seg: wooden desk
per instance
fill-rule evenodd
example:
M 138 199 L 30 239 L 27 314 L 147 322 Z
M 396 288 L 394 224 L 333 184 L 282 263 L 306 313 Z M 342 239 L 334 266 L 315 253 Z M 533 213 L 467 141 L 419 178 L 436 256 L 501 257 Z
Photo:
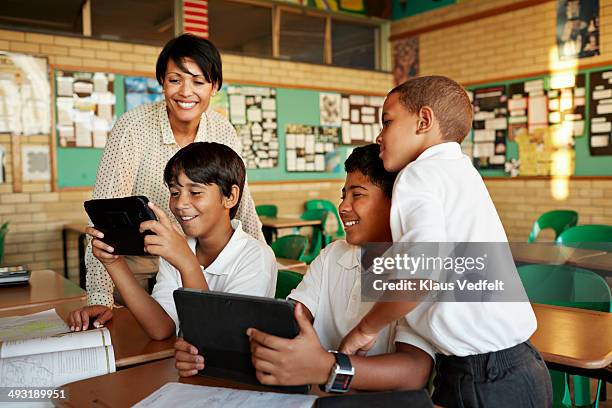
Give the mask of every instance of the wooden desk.
M 7 311 L 36 306 L 44 306 L 49 309 L 58 304 L 86 298 L 86 292 L 81 289 L 77 285 L 51 270 L 36 270 L 31 273 L 29 285 L 0 287 L 0 311 Z
M 113 318 L 106 326 L 110 331 L 116 362 L 116 367 L 120 368 L 143 363 L 165 359 L 174 355 L 173 345 L 175 340 L 174 336 L 168 339 L 161 341 L 152 340 L 145 332 L 128 309 L 124 307 L 113 310 Z M 78 300 L 57 305 L 55 309 L 60 317 L 66 320 L 71 311 L 86 305 L 86 300 Z M 14 316 L 34 313 L 50 309 L 50 307 L 41 305 L 12 311 L 0 311 L 0 317 Z
M 536 243 L 532 244 L 522 243 L 511 243 L 510 247 L 514 260 L 519 264 L 565 264 L 587 269 L 594 271 L 604 276 L 608 277 L 612 277 L 612 252 L 575 248 L 555 245 L 552 243 Z
M 278 269 L 286 269 L 293 270 L 294 268 L 307 267 L 307 265 L 305 262 L 297 260 L 276 257 L 276 260 Z
M 571 308 L 538 304 L 533 304 L 538 323 L 538 327 L 530 340 L 543 356 L 548 365 L 552 368 L 557 367 L 569 372 L 596 378 L 606 378 L 610 381 L 610 370 L 605 370 L 612 362 L 612 313 L 607 313 Z
M 295 228 L 311 226 L 323 230 L 323 226 L 320 220 L 303 220 L 299 218 L 281 217 L 276 218 L 270 217 L 260 216 L 264 236 L 273 241 L 276 235 L 278 229 L 291 228 Z M 268 242 L 269 245 L 272 242 Z
M 85 230 L 88 224 L 65 224 L 62 229 L 63 254 L 64 268 L 64 276 L 68 279 L 68 266 L 67 243 L 67 239 L 68 233 L 78 233 L 78 247 L 79 269 L 79 285 L 85 290 L 86 274 L 85 258 L 86 240 Z

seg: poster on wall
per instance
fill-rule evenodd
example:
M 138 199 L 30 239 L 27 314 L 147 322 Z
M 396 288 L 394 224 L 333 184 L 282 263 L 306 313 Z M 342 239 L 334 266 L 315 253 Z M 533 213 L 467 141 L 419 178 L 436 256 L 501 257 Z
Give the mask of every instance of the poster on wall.
M 341 123 L 342 129 L 341 136 L 342 144 L 346 145 L 375 143 L 376 138 L 380 132 L 381 128 L 380 122 L 382 114 L 382 108 L 385 98 L 380 96 L 348 95 L 342 95 L 341 104 Z
M 9 133 L 13 135 L 26 135 L 49 134 L 51 126 L 51 95 L 47 59 L 18 53 L 0 52 L 0 133 Z
M 589 147 L 591 155 L 612 155 L 612 69 L 606 71 L 594 72 L 590 73 L 590 133 Z
M 340 128 L 291 124 L 287 124 L 285 128 L 286 168 L 288 172 L 334 172 L 338 169 L 338 164 L 341 160 L 340 153 L 337 149 Z
M 161 101 L 164 99 L 163 90 L 156 79 L 145 77 L 126 76 L 124 79 L 125 86 L 125 90 L 126 112 L 140 105 Z
M 99 72 L 81 72 L 61 70 L 55 70 L 57 128 L 58 142 L 60 147 L 71 147 L 104 148 L 107 138 L 116 118 L 115 113 L 116 97 L 114 93 L 114 74 Z
M 23 145 L 21 149 L 22 157 L 22 172 L 24 181 L 48 181 L 51 179 L 50 160 L 50 150 L 48 145 Z
M 393 70 L 394 84 L 397 85 L 404 83 L 409 79 L 418 75 L 419 71 L 419 38 L 415 36 L 397 40 L 392 42 L 393 62 Z
M 230 86 L 227 89 L 230 121 L 234 126 L 241 141 L 243 150 L 242 155 L 248 169 L 263 168 L 272 168 L 277 166 L 278 162 L 279 144 L 277 134 L 276 92 L 275 88 L 244 86 Z
M 472 153 L 474 165 L 479 169 L 503 169 L 506 156 L 507 110 L 507 99 L 505 86 L 496 86 L 498 87 L 484 88 L 473 90 L 474 117 L 473 122 L 473 140 Z
M 334 93 L 320 93 L 319 96 L 320 122 L 321 126 L 341 126 L 341 95 Z
M 600 55 L 599 42 L 599 0 L 557 0 L 557 27 L 556 32 L 558 52 L 560 59 L 564 59 L 585 58 Z

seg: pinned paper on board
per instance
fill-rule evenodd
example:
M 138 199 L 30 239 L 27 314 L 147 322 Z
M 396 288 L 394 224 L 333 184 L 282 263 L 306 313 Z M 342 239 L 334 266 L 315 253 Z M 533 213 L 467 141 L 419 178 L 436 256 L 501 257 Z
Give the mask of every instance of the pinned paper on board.
M 337 161 L 339 154 L 337 147 L 339 136 L 340 128 L 291 124 L 285 125 L 286 153 L 286 171 L 291 172 L 338 172 L 342 170 Z
M 384 97 L 359 95 L 342 95 L 342 115 L 342 138 L 341 143 L 347 145 L 351 144 L 356 145 L 374 143 L 381 129 L 380 122 Z
M 479 169 L 500 169 L 504 166 L 506 155 L 506 135 L 508 127 L 507 114 L 507 101 L 506 90 L 504 86 L 477 89 L 473 91 L 473 98 L 474 112 L 472 145 L 470 146 L 471 154 L 475 167 Z M 520 102 L 516 102 L 519 108 L 522 106 Z
M 319 96 L 320 122 L 321 126 L 341 126 L 341 95 L 334 93 L 320 93 Z
M 248 169 L 265 168 L 272 168 L 278 166 L 278 142 L 276 100 L 276 89 L 264 87 L 240 86 L 230 85 L 221 90 L 226 92 L 229 100 L 229 119 L 234 126 L 243 148 L 242 155 Z
M 116 96 L 114 92 L 114 74 L 99 72 L 84 72 L 60 70 L 55 70 L 55 79 L 58 89 L 55 101 L 58 121 L 57 120 L 56 133 L 59 147 L 104 148 L 109 134 L 116 119 Z M 69 85 L 71 89 L 69 94 Z
M 164 100 L 163 90 L 160 84 L 153 78 L 133 76 L 124 76 L 125 90 L 126 112 L 138 106 L 145 104 L 158 102 Z M 101 75 L 98 73 L 94 75 L 94 90 L 97 92 L 103 92 L 107 87 L 107 80 L 105 75 Z
M 598 72 L 591 72 L 589 80 L 590 84 L 590 116 L 591 120 L 589 136 L 589 147 L 591 155 L 612 155 L 612 71 L 600 71 Z
M 22 172 L 24 181 L 49 181 L 51 177 L 50 164 L 49 146 L 45 145 L 23 145 L 21 149 L 22 157 Z

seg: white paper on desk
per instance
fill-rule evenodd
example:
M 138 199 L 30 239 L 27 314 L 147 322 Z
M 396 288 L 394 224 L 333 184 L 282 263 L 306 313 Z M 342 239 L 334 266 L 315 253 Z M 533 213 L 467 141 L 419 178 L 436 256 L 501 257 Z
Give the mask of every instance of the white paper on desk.
M 167 383 L 133 407 L 140 408 L 165 408 L 169 406 L 184 406 L 214 408 L 242 408 L 246 407 L 253 408 L 268 408 L 279 407 L 308 408 L 312 407 L 317 397 L 313 395 L 303 395 L 241 390 L 226 388 L 202 386 L 178 383 Z
M 0 387 L 57 387 L 63 384 L 83 379 L 115 372 L 116 371 L 113 347 L 105 347 L 89 348 L 8 358 L 0 360 Z
M 31 339 L 36 337 L 49 336 L 67 332 L 69 328 L 63 320 L 59 316 L 54 309 L 23 316 L 10 317 L 0 318 L 0 339 L 5 341 Z
M 68 332 L 29 339 L 21 340 L 3 341 L 0 345 L 0 358 L 6 358 L 31 355 L 40 353 L 42 351 L 49 353 L 69 350 L 98 347 L 111 346 L 111 338 L 110 333 L 107 328 L 100 328 L 81 332 Z

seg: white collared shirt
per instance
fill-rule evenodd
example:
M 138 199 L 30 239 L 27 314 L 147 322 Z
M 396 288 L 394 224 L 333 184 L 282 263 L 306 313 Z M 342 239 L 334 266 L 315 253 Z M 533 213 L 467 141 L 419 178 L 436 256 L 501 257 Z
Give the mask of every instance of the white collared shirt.
M 232 220 L 233 234 L 229 241 L 214 261 L 206 268 L 201 268 L 210 290 L 238 294 L 268 297 L 274 297 L 276 286 L 277 268 L 274 254 L 270 247 L 245 233 L 242 229 L 240 221 Z M 160 257 L 159 268 L 152 296 L 162 307 L 175 323 L 177 334 L 179 327 L 179 320 L 173 297 L 173 291 L 183 286 L 180 272 L 164 259 Z M 195 254 L 197 239 L 188 237 L 187 242 Z
M 394 242 L 507 242 L 506 234 L 483 180 L 467 156 L 462 153 L 459 144 L 455 142 L 447 142 L 430 147 L 399 172 L 393 190 L 390 223 Z M 537 325 L 534 313 L 529 302 L 517 302 L 499 303 L 494 302 L 472 303 L 441 302 L 437 303 L 422 303 L 406 316 L 406 320 L 414 330 L 434 345 L 442 354 L 462 356 L 498 351 L 526 341 L 533 334 Z
M 324 348 L 337 350 L 343 337 L 350 331 L 373 306 L 374 302 L 361 302 L 361 278 L 360 255 L 359 247 L 351 245 L 342 239 L 334 242 L 322 250 L 320 254 L 311 264 L 301 283 L 291 293 L 288 297 L 300 302 L 309 309 L 315 319 L 313 325 Z M 416 346 L 435 358 L 434 349 L 421 337 L 415 333 L 405 323 L 397 327 L 395 323 L 387 326 L 379 335 L 376 343 L 367 355 L 375 355 L 393 352 L 395 348 L 395 341 Z

